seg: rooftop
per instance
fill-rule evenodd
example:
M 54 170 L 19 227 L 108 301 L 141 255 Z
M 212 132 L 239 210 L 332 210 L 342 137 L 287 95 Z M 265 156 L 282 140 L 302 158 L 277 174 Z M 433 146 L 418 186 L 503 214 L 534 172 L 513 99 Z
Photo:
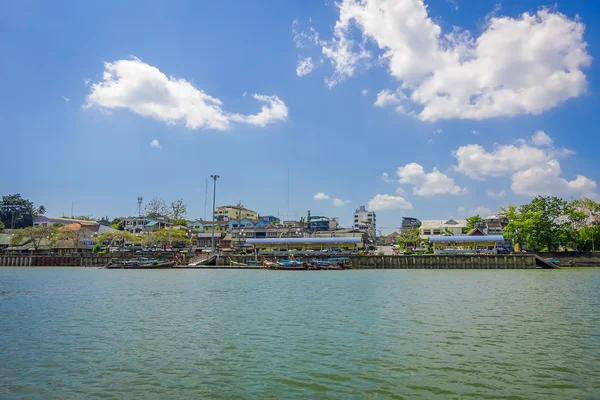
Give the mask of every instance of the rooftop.
M 331 244 L 354 243 L 361 243 L 363 238 L 357 237 L 325 237 L 323 238 L 276 238 L 254 239 L 247 239 L 246 242 L 248 244 L 258 245 L 265 244 Z
M 467 220 L 457 219 L 450 219 L 446 220 L 421 220 L 421 228 L 429 229 L 436 228 L 464 228 L 467 224 Z
M 505 238 L 501 235 L 489 235 L 485 236 L 433 236 L 428 239 L 432 243 L 445 243 L 468 242 L 504 242 Z

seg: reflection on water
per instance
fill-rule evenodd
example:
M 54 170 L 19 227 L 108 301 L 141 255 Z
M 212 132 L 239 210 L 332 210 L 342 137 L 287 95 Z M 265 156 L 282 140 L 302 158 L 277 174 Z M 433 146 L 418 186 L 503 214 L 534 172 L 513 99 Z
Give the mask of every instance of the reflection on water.
M 299 398 L 445 398 L 599 399 L 600 391 L 600 269 L 547 271 L 453 270 L 320 271 L 300 273 L 269 271 L 131 271 L 73 268 L 0 268 L 0 399 L 93 398 Z

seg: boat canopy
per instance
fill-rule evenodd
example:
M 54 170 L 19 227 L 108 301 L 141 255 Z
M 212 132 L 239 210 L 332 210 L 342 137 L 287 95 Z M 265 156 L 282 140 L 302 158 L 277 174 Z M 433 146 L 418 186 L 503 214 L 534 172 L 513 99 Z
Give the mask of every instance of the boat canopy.
M 432 243 L 447 243 L 470 242 L 476 242 L 481 243 L 486 242 L 504 242 L 505 238 L 501 235 L 487 235 L 483 236 L 429 236 L 429 241 Z
M 363 238 L 357 237 L 326 237 L 324 238 L 257 238 L 247 239 L 245 243 L 252 245 L 268 245 L 279 244 L 283 245 L 292 244 L 340 244 L 361 243 Z

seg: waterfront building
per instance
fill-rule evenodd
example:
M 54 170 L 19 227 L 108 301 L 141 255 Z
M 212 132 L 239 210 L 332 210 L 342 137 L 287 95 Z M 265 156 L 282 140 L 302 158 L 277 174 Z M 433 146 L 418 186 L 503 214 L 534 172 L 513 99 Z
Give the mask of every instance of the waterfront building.
M 463 235 L 463 232 L 466 228 L 467 224 L 466 220 L 460 220 L 450 219 L 448 220 L 425 220 L 421 221 L 421 225 L 419 229 L 421 237 L 425 238 L 433 236 L 458 236 Z
M 201 233 L 193 234 L 191 240 L 192 244 L 200 248 L 207 249 L 211 248 L 212 242 L 212 232 L 203 232 Z M 222 240 L 226 237 L 226 232 L 215 232 L 214 236 L 215 246 L 219 249 L 222 245 Z
M 461 236 L 433 236 L 429 238 L 430 242 L 433 246 L 434 254 L 497 254 L 498 246 L 502 246 L 505 241 L 504 237 L 501 235 L 495 235 Z
M 138 235 L 144 232 L 144 228 L 148 220 L 144 217 L 129 217 L 124 219 L 124 230 L 134 235 Z
M 266 227 L 238 228 L 233 228 L 231 231 L 231 235 L 232 245 L 236 247 L 241 247 L 246 239 L 255 238 L 270 238 L 293 237 L 304 237 L 304 231 L 298 227 L 286 227 L 279 225 L 271 225 Z
M 228 221 L 231 219 L 238 219 L 238 220 L 243 218 L 256 219 L 258 218 L 258 212 L 246 208 L 240 203 L 239 203 L 234 206 L 230 205 L 222 206 L 215 208 L 214 213 L 214 219 L 218 221 Z
M 167 219 L 150 219 L 146 218 L 146 223 L 144 227 L 144 232 L 153 232 L 166 228 L 171 227 L 174 225 Z
M 402 220 L 400 230 L 402 232 L 408 230 L 412 228 L 420 228 L 422 223 L 421 222 L 418 218 L 410 217 L 403 217 Z
M 92 226 L 95 225 L 99 225 L 99 222 L 95 221 L 87 220 L 75 219 L 60 217 L 54 217 L 42 215 L 38 215 L 33 221 L 33 225 L 52 225 L 57 224 L 66 225 L 77 222 L 83 225 L 88 225 Z
M 375 212 L 369 211 L 364 206 L 360 206 L 354 213 L 354 229 L 359 230 L 366 233 L 374 240 L 376 236 L 376 216 Z
M 293 228 L 302 228 L 301 223 L 297 221 L 291 220 L 289 221 L 283 221 L 281 224 L 282 227 Z

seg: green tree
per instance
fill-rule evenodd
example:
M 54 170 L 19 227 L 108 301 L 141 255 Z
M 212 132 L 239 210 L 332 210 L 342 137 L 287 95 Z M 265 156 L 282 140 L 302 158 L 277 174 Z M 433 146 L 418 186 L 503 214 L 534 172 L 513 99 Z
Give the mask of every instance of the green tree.
M 152 243 L 162 246 L 178 244 L 190 244 L 190 239 L 186 231 L 178 229 L 164 228 L 152 233 L 151 236 Z
M 479 215 L 475 215 L 466 219 L 467 224 L 466 227 L 466 231 L 469 232 L 473 229 L 474 229 L 476 223 L 483 222 L 483 218 Z
M 0 221 L 7 227 L 18 229 L 32 226 L 38 210 L 34 206 L 33 202 L 22 198 L 20 194 L 15 194 L 11 195 L 3 196 L 0 202 Z
M 36 225 L 35 226 L 18 229 L 15 230 L 10 242 L 10 246 L 17 246 L 25 242 L 31 242 L 36 252 L 41 246 L 43 241 L 52 247 L 58 238 L 57 232 L 58 228 L 54 226 Z
M 45 207 L 42 205 L 40 205 L 37 210 L 37 215 L 44 215 L 46 211 Z
M 158 218 L 167 216 L 169 214 L 165 201 L 159 198 L 155 197 L 145 206 L 145 213 L 147 217 L 152 218 Z
M 110 246 L 118 245 L 122 245 L 126 242 L 136 242 L 136 237 L 128 232 L 124 231 L 118 231 L 116 232 L 106 232 L 101 234 L 94 238 L 94 242 L 98 244 L 106 244 Z
M 310 229 L 311 215 L 311 213 L 309 209 L 307 214 L 306 221 L 306 225 L 307 229 Z
M 177 219 L 172 223 L 177 226 L 182 226 L 187 227 L 188 223 L 186 219 Z
M 420 233 L 419 229 L 415 227 L 412 227 L 401 231 L 398 237 L 398 245 L 400 249 L 404 249 L 412 245 L 413 248 L 417 248 L 421 240 Z
M 58 229 L 56 237 L 61 241 L 66 242 L 76 249 L 79 248 L 79 244 L 82 237 L 83 237 L 84 233 L 80 227 L 74 227 L 70 225 L 59 228 Z
M 116 218 L 112 220 L 110 228 L 118 230 L 120 231 L 123 231 L 125 226 L 125 220 L 121 218 Z
M 179 220 L 183 218 L 186 214 L 187 210 L 187 205 L 180 199 L 178 199 L 170 204 L 170 208 L 169 217 L 174 220 Z
M 575 202 L 568 202 L 556 197 L 538 196 L 529 203 L 517 207 L 513 205 L 503 208 L 503 212 L 509 220 L 509 224 L 505 227 L 503 232 L 505 237 L 512 240 L 516 244 L 525 244 L 532 249 L 554 251 L 560 248 L 576 248 L 580 239 L 579 230 L 584 226 L 585 214 L 578 209 Z

